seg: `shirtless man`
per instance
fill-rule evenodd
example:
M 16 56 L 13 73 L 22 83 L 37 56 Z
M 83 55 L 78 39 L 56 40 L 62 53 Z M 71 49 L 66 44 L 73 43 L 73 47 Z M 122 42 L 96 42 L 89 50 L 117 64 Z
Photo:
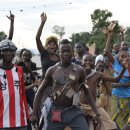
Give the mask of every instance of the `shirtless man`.
M 91 55 L 84 55 L 83 58 L 83 67 L 85 68 L 86 76 L 86 84 L 88 85 L 92 95 L 96 103 L 97 89 L 99 84 L 101 80 L 109 82 L 118 82 L 122 76 L 125 70 L 125 69 L 124 65 L 123 68 L 121 72 L 118 76 L 114 78 L 106 75 L 104 73 L 98 72 L 93 70 L 94 66 L 94 57 Z M 97 106 L 98 111 L 101 117 L 101 130 L 108 130 L 109 127 L 109 130 L 116 130 L 116 125 L 110 118 L 106 111 L 101 107 Z M 92 116 L 93 118 L 94 114 L 91 108 L 88 104 L 88 99 L 87 101 L 84 97 L 85 95 L 83 91 L 81 91 L 81 101 L 80 99 L 81 104 L 81 108 L 86 111 L 86 115 Z
M 52 104 L 48 115 L 47 118 L 48 125 L 47 130 L 62 130 L 67 126 L 68 126 L 73 130 L 89 130 L 87 123 L 84 117 L 84 115 L 78 105 L 79 95 L 79 89 L 83 89 L 86 96 L 88 100 L 96 115 L 96 121 L 100 121 L 99 114 L 98 114 L 94 104 L 93 99 L 90 93 L 88 88 L 87 88 L 83 85 L 85 80 L 85 73 L 83 68 L 82 67 L 72 63 L 71 61 L 73 54 L 72 46 L 71 46 L 70 42 L 66 39 L 65 39 L 61 41 L 59 48 L 60 62 L 53 66 L 48 69 L 45 75 L 45 77 L 40 86 L 34 100 L 34 107 L 32 115 L 30 119 L 33 122 L 37 121 L 37 113 L 40 103 L 43 94 L 45 89 L 48 85 L 48 83 L 52 82 L 53 86 L 53 91 L 51 99 L 52 99 Z

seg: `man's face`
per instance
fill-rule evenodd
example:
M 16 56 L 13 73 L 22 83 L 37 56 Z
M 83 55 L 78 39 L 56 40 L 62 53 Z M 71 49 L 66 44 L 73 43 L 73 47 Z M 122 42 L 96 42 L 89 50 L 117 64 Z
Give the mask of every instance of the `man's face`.
M 83 66 L 86 70 L 86 71 L 89 70 L 94 69 L 94 59 L 92 55 L 84 55 L 83 58 L 82 62 Z
M 119 44 L 118 46 L 117 44 L 113 46 L 113 51 L 114 49 L 115 53 L 118 53 L 119 51 Z
M 70 63 L 73 55 L 73 51 L 71 45 L 67 44 L 62 44 L 64 45 L 60 45 L 59 49 L 59 53 L 60 57 L 62 63 L 67 64 L 65 63 Z
M 15 51 L 7 50 L 9 49 L 2 51 L 1 54 L 3 61 L 4 62 L 8 63 L 12 62 L 12 61 L 14 58 L 16 52 Z
M 31 53 L 32 52 L 28 51 L 25 50 L 22 55 L 23 60 L 26 62 L 30 62 L 31 60 L 31 56 L 32 58 L 31 54 Z
M 97 63 L 96 67 L 96 71 L 103 72 L 104 70 L 105 64 L 102 62 L 98 62 L 100 63 Z
M 79 43 L 78 42 L 75 46 L 75 52 L 78 53 L 83 53 L 84 51 L 83 45 Z
M 127 51 L 128 49 L 128 43 L 126 42 L 122 42 L 121 44 L 121 48 L 123 51 Z
M 125 60 L 128 59 L 127 61 L 129 62 L 129 53 L 126 51 L 122 51 L 121 53 L 120 51 L 118 58 L 121 65 L 123 65 Z

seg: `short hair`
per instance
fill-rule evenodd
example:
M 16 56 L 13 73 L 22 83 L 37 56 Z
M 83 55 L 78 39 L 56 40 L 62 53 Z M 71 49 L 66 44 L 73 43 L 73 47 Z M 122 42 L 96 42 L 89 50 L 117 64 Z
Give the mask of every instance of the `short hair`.
M 74 53 L 73 47 L 71 43 L 68 39 L 64 39 L 60 41 L 62 42 L 59 43 L 59 49 L 61 45 L 69 45 Z
M 22 54 L 26 51 L 30 53 L 30 54 L 32 58 L 32 53 L 29 49 L 25 49 Z
M 96 64 L 95 65 L 95 66 L 100 63 L 103 63 L 105 65 L 104 61 L 100 60 L 98 60 Z
M 22 52 L 25 52 L 26 51 L 32 54 L 31 50 L 27 49 Z
M 21 58 L 24 51 L 28 49 L 25 48 L 22 48 L 19 54 L 20 59 Z
M 56 36 L 51 36 L 47 38 L 45 43 L 45 47 L 47 47 L 47 46 L 50 42 L 54 42 L 56 45 L 58 49 L 58 40 Z
M 91 54 L 85 54 L 83 55 L 83 59 L 84 61 L 84 57 L 89 56 L 91 57 L 94 62 L 95 60 L 95 59 L 93 55 Z
M 127 44 L 128 46 L 128 42 L 126 41 L 122 41 L 121 44 L 122 47 L 122 44 Z
M 60 43 L 60 45 L 66 44 L 70 44 L 71 46 L 71 42 L 67 39 L 63 39 Z
M 115 46 L 119 46 L 118 42 L 117 44 L 116 42 L 114 45 L 113 43 L 113 48 Z

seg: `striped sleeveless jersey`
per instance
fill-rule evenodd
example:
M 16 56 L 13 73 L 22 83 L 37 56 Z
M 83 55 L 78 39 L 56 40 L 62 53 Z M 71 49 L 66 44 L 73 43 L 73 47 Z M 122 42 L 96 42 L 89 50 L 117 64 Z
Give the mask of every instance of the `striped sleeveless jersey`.
M 24 83 L 24 80 L 22 68 L 18 67 L 14 65 L 14 67 L 13 68 L 9 70 L 5 70 L 1 68 L 0 69 L 0 128 L 4 128 L 17 127 L 25 126 L 27 125 L 27 121 L 28 111 L 26 99 Z

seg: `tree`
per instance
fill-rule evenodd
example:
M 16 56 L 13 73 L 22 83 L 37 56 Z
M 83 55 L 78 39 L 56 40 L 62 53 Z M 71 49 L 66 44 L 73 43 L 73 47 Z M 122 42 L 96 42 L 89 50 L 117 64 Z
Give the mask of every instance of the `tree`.
M 126 27 L 125 38 L 126 41 L 130 42 L 130 27 Z
M 94 14 L 91 14 L 91 19 L 93 24 L 93 28 L 91 33 L 92 33 L 91 37 L 89 41 L 89 44 L 93 44 L 94 43 L 96 47 L 98 47 L 100 51 L 102 51 L 105 45 L 105 38 L 102 32 L 102 30 L 105 26 L 106 29 L 110 23 L 109 18 L 112 17 L 112 13 L 107 10 L 103 10 L 97 9 L 92 13 Z M 120 32 L 119 29 L 120 27 L 117 20 L 112 20 L 114 21 L 110 21 L 116 23 L 115 28 L 114 26 L 113 34 L 112 43 L 118 43 L 120 42 L 119 33 Z
M 0 41 L 4 40 L 7 36 L 3 31 L 1 32 L 0 33 Z
M 56 25 L 52 28 L 52 32 L 58 35 L 59 35 L 60 39 L 60 41 L 65 33 L 65 27 L 60 26 Z
M 92 33 L 88 43 L 90 44 L 88 45 L 93 45 L 94 44 L 96 48 L 98 48 L 100 52 L 101 52 L 101 51 L 105 45 L 105 39 L 103 33 L 100 32 L 97 34 Z
M 107 10 L 103 10 L 97 9 L 92 13 L 94 14 L 91 14 L 91 18 L 93 25 L 93 32 L 98 32 L 104 27 L 108 26 L 108 22 L 109 24 L 108 19 L 110 17 L 112 17 L 112 13 Z
M 72 46 L 76 45 L 74 44 L 81 41 L 86 44 L 87 43 L 88 43 L 90 36 L 89 32 L 81 32 L 79 33 L 73 33 L 71 37 L 70 38 L 72 45 Z

